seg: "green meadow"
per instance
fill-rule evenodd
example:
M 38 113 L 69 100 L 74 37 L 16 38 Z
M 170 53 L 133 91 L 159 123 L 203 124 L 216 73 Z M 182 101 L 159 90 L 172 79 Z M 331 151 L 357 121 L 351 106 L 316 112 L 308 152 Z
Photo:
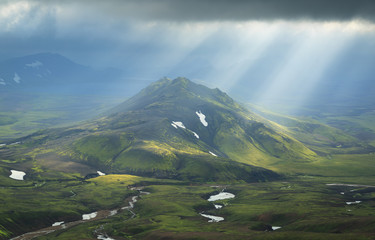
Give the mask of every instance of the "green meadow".
M 328 186 L 324 184 L 333 181 L 343 181 L 348 180 L 335 177 L 330 178 L 312 177 L 302 177 L 273 182 L 245 184 L 241 183 L 228 185 L 192 184 L 176 182 L 172 184 L 159 184 L 143 182 L 150 195 L 142 195 L 134 210 L 136 217 L 132 218 L 129 212 L 124 212 L 109 218 L 84 224 L 64 230 L 57 231 L 51 234 L 36 239 L 70 239 L 75 236 L 79 239 L 96 239 L 95 230 L 99 230 L 116 239 L 249 239 L 373 239 L 375 224 L 374 200 L 375 194 L 375 188 L 335 186 Z M 236 195 L 234 199 L 220 200 L 214 203 L 224 205 L 223 209 L 215 209 L 212 204 L 206 200 L 208 196 L 224 189 Z M 199 215 L 202 211 L 207 214 L 225 217 L 225 221 L 214 223 L 208 222 L 206 218 Z M 358 204 L 346 205 L 350 201 L 362 201 Z M 278 230 L 272 231 L 272 226 L 280 226 Z
M 31 180 L 19 181 L 8 178 L 6 169 L 2 168 L 1 175 L 0 201 L 2 202 L 1 215 L 1 229 L 2 239 L 24 232 L 47 227 L 58 221 L 75 221 L 81 219 L 82 214 L 105 209 L 111 210 L 128 205 L 129 197 L 137 195 L 137 191 L 131 190 L 129 186 L 144 186 L 144 190 L 151 193 L 147 195 L 141 195 L 133 210 L 135 217 L 128 211 L 123 211 L 113 217 L 87 222 L 40 237 L 35 239 L 97 239 L 98 233 L 104 233 L 115 239 L 248 239 L 375 239 L 375 187 L 327 186 L 332 183 L 355 184 L 375 186 L 373 154 L 362 155 L 337 155 L 316 164 L 316 168 L 306 167 L 306 171 L 301 171 L 297 174 L 284 173 L 283 179 L 276 181 L 248 183 L 240 182 L 195 182 L 147 178 L 129 175 L 108 175 L 85 180 L 78 175 L 66 175 L 63 179 L 61 176 L 40 181 Z M 225 207 L 216 210 L 212 203 L 207 201 L 209 196 L 223 190 L 235 194 L 235 198 L 214 202 Z M 225 221 L 212 223 L 198 214 L 202 213 L 224 217 Z M 362 201 L 357 204 L 348 205 L 346 202 Z M 282 227 L 272 232 L 272 226 Z

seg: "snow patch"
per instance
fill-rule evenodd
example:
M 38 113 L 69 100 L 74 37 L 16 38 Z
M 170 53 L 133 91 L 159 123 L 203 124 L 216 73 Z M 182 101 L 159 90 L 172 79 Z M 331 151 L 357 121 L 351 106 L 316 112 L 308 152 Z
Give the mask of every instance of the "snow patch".
M 276 226 L 272 226 L 272 230 L 276 230 L 281 228 L 282 227 Z
M 23 178 L 26 174 L 25 172 L 14 170 L 9 170 L 11 171 L 11 175 L 9 177 L 16 180 L 24 180 Z
M 92 212 L 94 213 L 87 214 L 83 214 L 82 217 L 83 220 L 89 220 L 95 218 L 97 216 L 97 212 Z
M 228 199 L 234 198 L 235 196 L 234 194 L 226 192 L 221 192 L 221 193 L 214 195 L 210 196 L 208 200 L 209 201 L 211 202 L 214 201 Z
M 202 124 L 206 127 L 208 126 L 208 124 L 206 120 L 205 121 L 206 116 L 199 110 L 199 113 L 197 110 L 196 113 L 200 120 Z
M 221 209 L 223 206 L 218 204 L 214 204 L 216 210 L 217 209 Z
M 0 147 L 6 146 L 6 144 L 0 144 Z
M 344 192 L 340 192 L 341 196 L 342 195 L 346 194 Z
M 15 73 L 13 79 L 15 82 L 19 84 L 21 79 L 17 73 Z
M 197 139 L 199 139 L 199 135 L 193 131 L 191 131 Z
M 117 214 L 118 212 L 118 211 L 116 208 L 115 210 L 111 210 L 109 216 L 113 216 Z
M 216 157 L 218 156 L 214 153 L 210 151 L 209 152 L 210 154 Z
M 97 239 L 104 240 L 116 240 L 112 238 L 111 238 L 106 235 L 99 235 L 98 234 Z
M 172 121 L 171 125 L 175 128 L 178 129 L 179 127 L 183 129 L 186 129 L 190 132 L 193 133 L 194 136 L 198 139 L 199 139 L 199 135 L 197 133 L 186 128 L 184 124 L 182 122 L 178 121 Z
M 207 222 L 219 222 L 224 220 L 224 218 L 222 217 L 210 215 L 205 214 L 201 213 L 199 214 L 204 217 L 211 219 Z
M 63 224 L 65 222 L 63 221 L 59 222 L 56 222 L 52 224 L 53 228 L 55 226 L 59 226 Z
M 346 202 L 347 205 L 358 204 L 362 202 L 360 201 L 356 201 L 352 202 Z
M 39 61 L 34 61 L 34 62 L 27 64 L 24 65 L 27 67 L 36 68 L 40 68 L 38 67 L 43 66 L 43 63 Z
M 181 128 L 186 129 L 186 128 L 182 122 L 178 121 L 174 122 L 176 121 L 172 121 L 172 124 L 176 125 L 176 126 Z
M 100 171 L 97 171 L 98 175 L 101 176 L 107 175 L 106 174 Z
M 171 125 L 175 128 L 178 129 L 178 127 L 185 129 L 186 129 L 185 125 L 181 122 L 179 121 L 172 121 Z M 194 136 L 198 139 L 199 139 L 199 135 L 193 131 L 192 131 L 188 129 L 187 130 L 194 134 Z

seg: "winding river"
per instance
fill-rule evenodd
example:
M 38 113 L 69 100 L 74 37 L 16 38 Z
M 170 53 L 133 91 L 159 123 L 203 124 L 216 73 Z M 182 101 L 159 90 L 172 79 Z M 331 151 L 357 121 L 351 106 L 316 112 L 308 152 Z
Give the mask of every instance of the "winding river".
M 133 218 L 137 215 L 133 211 L 134 205 L 137 201 L 140 195 L 146 195 L 151 193 L 142 191 L 144 187 L 138 187 L 136 188 L 131 188 L 131 190 L 137 190 L 139 193 L 139 195 L 130 197 L 130 201 L 128 202 L 128 206 L 116 209 L 110 210 L 101 210 L 94 212 L 82 215 L 82 220 L 75 221 L 66 223 L 62 222 L 57 222 L 53 223 L 51 227 L 47 227 L 36 231 L 26 233 L 16 237 L 9 239 L 12 240 L 30 240 L 37 237 L 49 234 L 58 230 L 71 228 L 72 227 L 86 222 L 104 219 L 115 215 L 122 211 L 127 210 L 132 214 L 131 218 Z M 112 240 L 112 238 L 108 237 L 107 234 L 100 231 L 94 231 L 98 234 L 96 239 Z

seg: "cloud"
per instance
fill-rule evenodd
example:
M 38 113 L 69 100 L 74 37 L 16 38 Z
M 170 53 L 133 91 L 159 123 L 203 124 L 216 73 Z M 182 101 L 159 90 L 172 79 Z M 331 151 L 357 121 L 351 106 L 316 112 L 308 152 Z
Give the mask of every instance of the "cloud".
M 350 20 L 355 18 L 359 18 L 371 21 L 375 21 L 375 1 L 371 0 L 268 0 L 180 0 L 110 0 L 106 1 L 98 0 L 84 0 L 78 1 L 74 0 L 60 1 L 55 0 L 48 4 L 56 4 L 62 6 L 81 6 L 83 11 L 93 11 L 99 14 L 105 14 L 113 18 L 132 19 L 152 21 L 237 21 L 260 20 L 281 20 L 309 19 L 318 21 L 335 20 Z M 46 1 L 33 1 L 45 4 Z
M 37 5 L 41 9 L 50 8 L 62 10 L 71 17 L 75 10 L 80 12 L 83 15 L 90 15 L 98 17 L 104 17 L 109 21 L 135 20 L 136 21 L 173 21 L 177 22 L 188 21 L 225 21 L 274 20 L 295 20 L 304 19 L 320 21 L 349 21 L 353 19 L 358 18 L 370 21 L 375 21 L 375 1 L 371 0 L 264 0 L 157 0 L 86 0 L 67 0 L 63 1 L 59 0 L 52 0 L 48 1 L 40 0 L 15 0 L 11 1 L 3 1 L 0 5 L 6 6 L 18 4 L 19 9 Z M 4 11 L 0 11 L 1 16 Z
M 334 36 L 327 40 L 327 46 L 334 42 L 339 44 L 346 39 L 354 36 L 370 42 L 375 38 L 375 22 L 367 21 L 372 19 L 373 1 L 358 0 L 354 1 L 340 0 L 323 1 L 281 0 L 258 1 L 220 0 L 211 1 L 205 0 L 109 0 L 105 1 L 93 0 L 67 0 L 63 1 L 21 0 L 4 1 L 0 2 L 0 46 L 0 57 L 4 60 L 8 58 L 41 52 L 57 52 L 79 63 L 94 66 L 111 66 L 124 69 L 132 76 L 157 79 L 163 76 L 183 76 L 208 80 L 227 90 L 248 79 L 257 79 L 260 85 L 275 72 L 279 72 L 285 57 L 283 52 L 297 46 L 305 39 L 320 39 L 325 33 Z M 285 70 L 285 78 L 289 77 Z

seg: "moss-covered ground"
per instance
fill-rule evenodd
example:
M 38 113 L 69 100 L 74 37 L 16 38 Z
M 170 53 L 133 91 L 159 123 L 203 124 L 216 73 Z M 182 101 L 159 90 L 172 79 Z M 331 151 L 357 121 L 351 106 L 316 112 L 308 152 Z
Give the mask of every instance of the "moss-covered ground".
M 335 186 L 327 186 L 326 183 L 339 182 L 345 182 L 349 179 L 333 177 L 329 178 L 319 177 L 296 177 L 283 181 L 260 183 L 222 185 L 218 186 L 209 184 L 197 185 L 179 182 L 162 183 L 142 182 L 146 186 L 145 190 L 152 193 L 148 195 L 142 195 L 134 210 L 136 217 L 132 219 L 129 213 L 125 212 L 107 219 L 83 224 L 69 229 L 56 232 L 37 239 L 73 239 L 96 239 L 97 232 L 105 233 L 115 239 L 262 239 L 375 239 L 375 188 L 363 187 Z M 213 204 L 207 201 L 209 195 L 221 190 L 224 188 L 237 196 L 233 199 L 217 201 L 225 207 L 218 210 L 214 209 Z M 203 211 L 208 214 L 225 217 L 224 222 L 211 223 L 198 214 Z M 350 201 L 362 201 L 358 204 L 346 205 Z M 271 231 L 271 226 L 281 226 L 279 230 Z M 108 184 L 114 179 L 101 178 Z
M 331 161 L 311 169 L 304 174 L 287 175 L 284 179 L 277 181 L 253 183 L 233 182 L 229 183 L 223 182 L 202 183 L 139 177 L 130 175 L 108 175 L 85 180 L 76 175 L 70 175 L 47 178 L 43 181 L 30 179 L 23 181 L 14 180 L 7 177 L 7 170 L 2 168 L 0 195 L 1 209 L 0 237 L 4 240 L 21 233 L 46 227 L 57 221 L 69 222 L 81 219 L 82 214 L 104 209 L 113 209 L 126 206 L 128 197 L 138 193 L 129 186 L 144 186 L 149 195 L 142 195 L 133 210 L 137 215 L 133 218 L 130 212 L 124 211 L 115 216 L 95 221 L 88 222 L 43 236 L 36 239 L 96 239 L 99 233 L 104 233 L 115 239 L 289 239 L 375 239 L 375 187 L 331 186 L 326 184 L 333 183 L 355 184 L 375 186 L 374 170 L 370 163 L 373 162 L 373 154 L 355 156 L 341 155 L 333 156 Z M 218 210 L 207 200 L 210 194 L 216 193 L 224 188 L 237 196 L 233 199 L 219 201 L 224 207 Z M 198 213 L 203 211 L 208 214 L 225 217 L 224 222 L 210 223 Z M 273 225 L 282 227 L 274 232 L 270 230 Z M 362 201 L 357 204 L 347 205 L 346 202 Z M 321 174 L 313 174 L 319 168 Z M 349 171 L 351 164 L 353 171 Z

